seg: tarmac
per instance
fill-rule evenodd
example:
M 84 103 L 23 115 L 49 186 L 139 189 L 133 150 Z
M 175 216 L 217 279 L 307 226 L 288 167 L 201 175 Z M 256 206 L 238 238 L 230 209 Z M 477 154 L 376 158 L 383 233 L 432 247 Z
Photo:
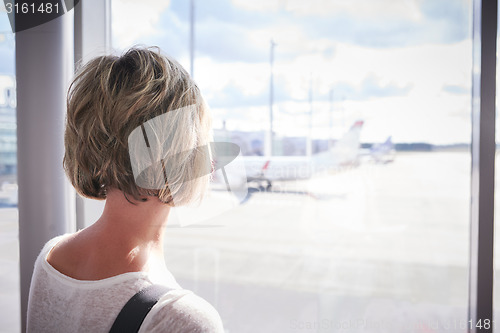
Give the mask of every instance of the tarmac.
M 165 252 L 168 267 L 183 287 L 194 291 L 214 305 L 220 314 L 227 332 L 467 332 L 469 238 L 470 156 L 465 152 L 432 152 L 428 153 L 398 153 L 393 163 L 381 164 L 365 161 L 358 167 L 345 168 L 315 176 L 309 180 L 275 182 L 270 192 L 250 186 L 251 194 L 247 202 L 186 226 L 181 215 L 174 216 L 167 227 Z M 0 332 L 20 332 L 20 325 L 17 208 L 2 208 L 0 214 Z M 213 191 L 206 201 L 209 207 L 221 206 L 220 193 Z

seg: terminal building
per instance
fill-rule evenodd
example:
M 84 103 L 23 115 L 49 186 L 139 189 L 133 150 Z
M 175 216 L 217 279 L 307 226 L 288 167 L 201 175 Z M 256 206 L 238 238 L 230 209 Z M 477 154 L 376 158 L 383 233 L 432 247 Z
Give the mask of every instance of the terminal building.
M 0 75 L 0 184 L 7 181 L 12 182 L 14 181 L 17 168 L 17 163 L 16 150 L 17 146 L 16 127 L 16 104 L 15 81 L 13 77 L 5 75 Z

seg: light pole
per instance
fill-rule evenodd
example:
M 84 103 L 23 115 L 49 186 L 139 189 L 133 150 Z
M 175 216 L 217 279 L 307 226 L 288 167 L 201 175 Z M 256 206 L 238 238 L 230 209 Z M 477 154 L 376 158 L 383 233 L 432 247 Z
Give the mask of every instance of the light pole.
M 333 132 L 333 102 L 334 92 L 333 87 L 331 90 L 330 88 L 329 99 L 330 104 L 329 117 L 329 132 L 328 139 L 329 137 L 328 146 L 329 150 L 331 150 L 333 146 L 333 136 L 332 138 Z
M 275 43 L 273 39 L 271 39 L 270 44 L 270 98 L 269 103 L 270 111 L 269 109 L 270 115 L 270 125 L 269 132 L 268 151 L 268 155 L 271 156 L 273 155 L 274 131 L 273 133 L 273 112 L 274 96 L 273 77 L 274 55 L 274 49 L 277 44 Z
M 306 156 L 310 157 L 311 155 L 312 157 L 312 130 L 313 108 L 313 84 L 312 73 L 310 74 L 309 91 L 309 108 L 310 106 L 308 121 L 308 128 L 306 144 Z
M 194 63 L 195 33 L 194 25 L 195 17 L 195 0 L 191 0 L 190 3 L 190 73 L 191 77 L 194 77 Z

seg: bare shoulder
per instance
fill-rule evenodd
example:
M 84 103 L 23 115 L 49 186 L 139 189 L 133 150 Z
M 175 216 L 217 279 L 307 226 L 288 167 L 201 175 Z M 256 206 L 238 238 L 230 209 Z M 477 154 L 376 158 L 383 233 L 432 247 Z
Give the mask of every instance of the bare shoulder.
M 46 257 L 47 262 L 57 270 L 64 274 L 70 271 L 74 268 L 75 260 L 71 260 L 71 258 L 75 258 L 74 251 L 75 253 L 73 244 L 76 234 L 71 234 L 62 238 L 57 243 L 49 252 Z
M 223 333 L 224 331 L 221 318 L 216 309 L 207 301 L 191 292 L 176 296 L 175 293 L 162 298 L 151 312 L 151 318 L 145 322 L 140 332 L 154 332 L 191 333 Z

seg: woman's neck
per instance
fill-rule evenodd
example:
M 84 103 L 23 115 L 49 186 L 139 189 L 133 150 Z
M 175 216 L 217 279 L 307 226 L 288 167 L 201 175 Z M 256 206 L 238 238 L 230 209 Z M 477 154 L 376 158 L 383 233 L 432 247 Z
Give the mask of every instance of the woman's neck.
M 135 204 L 128 201 L 124 194 L 120 191 L 112 189 L 108 191 L 104 210 L 99 220 L 94 223 L 93 227 L 103 233 L 103 236 L 108 236 L 110 241 L 117 240 L 121 242 L 125 241 L 131 245 L 144 245 L 148 244 L 152 245 L 157 243 L 161 245 L 168 218 L 170 211 L 170 206 L 161 202 L 155 197 L 148 197 L 146 202 L 131 201 Z
M 64 274 L 81 280 L 97 280 L 129 272 L 145 271 L 159 276 L 167 271 L 163 253 L 163 236 L 171 208 L 154 197 L 148 197 L 148 201 L 132 204 L 126 199 L 123 193 L 117 190 L 109 190 L 102 216 L 96 222 L 55 247 L 47 259 L 54 267 Z
M 148 197 L 147 201 L 131 203 L 121 191 L 112 189 L 108 191 L 105 207 L 102 216 L 93 225 L 88 228 L 90 233 L 94 235 L 99 241 L 108 244 L 107 249 L 123 258 L 125 255 L 132 266 L 139 266 L 148 264 L 151 260 L 164 262 L 163 251 L 163 237 L 171 207 L 161 202 L 155 197 Z

